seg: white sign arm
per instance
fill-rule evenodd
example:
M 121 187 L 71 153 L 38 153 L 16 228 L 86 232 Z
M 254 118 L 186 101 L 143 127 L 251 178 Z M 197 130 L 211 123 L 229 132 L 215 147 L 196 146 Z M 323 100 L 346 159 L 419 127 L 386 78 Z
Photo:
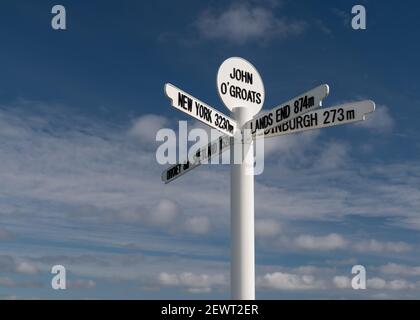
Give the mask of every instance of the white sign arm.
M 329 87 L 327 84 L 323 84 L 286 102 L 279 105 L 271 110 L 257 116 L 246 124 L 254 136 L 256 135 L 263 134 L 263 131 L 276 127 L 282 123 L 319 108 L 322 106 L 322 100 L 329 95 Z
M 172 181 L 195 168 L 207 161 L 215 156 L 219 155 L 229 148 L 231 143 L 231 136 L 223 135 L 206 146 L 201 148 L 193 155 L 193 159 L 180 163 L 174 165 L 165 170 L 162 174 L 162 181 L 166 184 Z
M 171 101 L 171 105 L 175 108 L 187 114 L 212 127 L 229 136 L 233 136 L 237 126 L 236 122 L 234 120 L 194 97 L 171 84 L 165 84 L 165 92 L 167 96 Z
M 316 129 L 339 125 L 352 123 L 366 120 L 366 115 L 373 112 L 375 109 L 375 102 L 368 100 L 359 102 L 349 103 L 339 106 L 328 108 L 320 109 L 316 111 L 310 112 L 280 124 L 275 127 L 264 131 L 264 137 L 270 137 L 293 133 Z

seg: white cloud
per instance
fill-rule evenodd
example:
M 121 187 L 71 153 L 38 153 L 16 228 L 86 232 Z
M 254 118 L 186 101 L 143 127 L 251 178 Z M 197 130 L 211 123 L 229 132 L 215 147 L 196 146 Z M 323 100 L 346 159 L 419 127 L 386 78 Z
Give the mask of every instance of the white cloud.
M 346 164 L 349 158 L 348 155 L 348 146 L 343 143 L 334 143 L 334 142 L 327 145 L 325 149 L 321 153 L 319 157 L 316 162 L 318 167 L 321 169 L 328 170 L 338 169 L 339 168 Z
M 151 210 L 149 218 L 151 224 L 158 226 L 167 226 L 171 224 L 175 221 L 179 214 L 179 208 L 177 204 L 173 201 L 165 199 L 161 199 L 155 209 Z
M 395 122 L 391 115 L 387 106 L 383 105 L 377 105 L 374 113 L 367 117 L 365 121 L 358 123 L 358 127 L 359 126 L 381 133 L 390 131 L 394 128 Z
M 237 3 L 218 13 L 208 10 L 201 14 L 196 23 L 199 31 L 203 37 L 210 39 L 226 40 L 236 44 L 242 44 L 253 41 L 259 42 L 267 40 L 271 38 L 284 38 L 293 35 L 297 35 L 303 32 L 306 26 L 304 22 L 275 16 L 270 8 L 252 5 L 245 3 Z
M 409 282 L 405 280 L 397 279 L 399 280 L 394 280 L 390 281 L 387 283 L 387 287 L 392 290 L 402 290 L 411 289 L 415 289 L 415 284 Z
M 294 158 L 299 158 L 300 155 L 318 138 L 320 134 L 320 130 L 312 130 L 310 131 L 282 136 L 281 139 L 271 138 L 266 138 L 264 141 L 264 145 L 265 157 L 267 157 L 281 154 L 283 158 L 286 154 L 286 156 Z
M 369 252 L 380 253 L 387 252 L 402 253 L 410 251 L 412 248 L 410 245 L 404 242 L 381 242 L 374 239 L 362 241 L 354 245 L 354 249 L 359 252 Z
M 266 237 L 273 237 L 279 234 L 281 230 L 281 226 L 279 222 L 273 219 L 257 219 L 255 222 L 255 233 L 257 237 L 265 238 Z
M 34 264 L 27 260 L 22 259 L 18 259 L 13 256 L 9 255 L 0 255 L 0 274 L 3 273 L 16 273 L 29 275 L 33 275 L 38 273 L 39 272 L 38 268 Z
M 16 271 L 23 274 L 35 274 L 39 271 L 36 266 L 26 261 L 18 261 L 16 265 Z
M 341 235 L 334 233 L 324 236 L 302 235 L 298 236 L 294 241 L 295 245 L 299 248 L 309 250 L 313 250 L 326 251 L 331 250 L 342 249 L 347 246 L 347 242 Z
M 196 274 L 189 272 L 185 272 L 178 274 L 174 274 L 163 272 L 158 275 L 158 281 L 161 285 L 171 287 L 179 287 L 191 293 L 208 293 L 212 291 L 212 289 L 216 287 L 219 288 L 226 286 L 226 281 L 224 275 L 218 274 L 213 275 L 205 274 Z
M 385 280 L 381 278 L 376 277 L 367 280 L 367 289 L 383 289 L 385 288 L 387 284 L 386 280 Z
M 367 279 L 366 289 L 377 290 L 398 290 L 415 289 L 416 285 L 407 281 L 403 279 L 391 280 L 387 280 L 377 277 Z M 351 279 L 346 276 L 336 276 L 333 278 L 333 282 L 336 288 L 341 289 L 346 289 L 351 288 Z
M 420 276 L 420 266 L 410 266 L 399 264 L 391 263 L 389 263 L 385 265 L 380 267 L 380 271 L 385 274 L 396 274 L 401 276 L 405 275 L 406 276 Z
M 80 280 L 73 280 L 67 281 L 67 287 L 70 289 L 92 289 L 96 287 L 96 281 L 92 280 L 84 280 L 78 279 Z
M 319 289 L 323 288 L 323 284 L 315 279 L 312 275 L 300 275 L 281 272 L 275 272 L 273 273 L 267 273 L 262 277 L 257 277 L 257 284 L 262 288 L 280 290 L 308 290 Z
M 154 145 L 156 141 L 156 133 L 161 129 L 166 127 L 169 123 L 168 119 L 162 116 L 152 114 L 148 114 L 140 117 L 136 119 L 129 130 L 129 134 L 135 137 L 141 141 L 147 143 L 151 143 Z
M 344 289 L 352 287 L 351 286 L 351 281 L 349 277 L 345 276 L 336 276 L 333 278 L 333 282 L 336 287 L 340 289 Z
M 189 232 L 193 233 L 194 234 L 198 234 L 202 235 L 207 234 L 210 230 L 210 222 L 208 217 L 204 216 L 198 216 L 196 217 L 192 217 L 187 219 L 185 223 L 185 229 Z

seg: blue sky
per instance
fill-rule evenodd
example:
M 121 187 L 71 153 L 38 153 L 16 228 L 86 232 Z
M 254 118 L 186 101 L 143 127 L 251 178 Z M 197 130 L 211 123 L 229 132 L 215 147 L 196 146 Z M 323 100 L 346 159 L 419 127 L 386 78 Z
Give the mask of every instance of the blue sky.
M 229 56 L 241 56 L 255 64 L 264 80 L 266 95 L 264 110 L 323 83 L 330 84 L 330 95 L 324 101 L 324 107 L 355 100 L 373 99 L 378 109 L 363 123 L 266 140 L 265 172 L 256 178 L 256 219 L 257 299 L 309 298 L 420 298 L 420 253 L 418 247 L 420 224 L 420 133 L 417 123 L 420 108 L 418 18 L 419 5 L 415 2 L 375 1 L 154 1 L 149 3 L 134 1 L 60 1 L 67 11 L 67 31 L 54 31 L 51 27 L 51 9 L 55 1 L 20 1 L 2 1 L 0 13 L 0 228 L 0 298 L 214 299 L 229 298 L 229 168 L 225 166 L 204 166 L 166 186 L 159 181 L 163 167 L 155 160 L 155 133 L 162 127 L 176 128 L 178 120 L 188 120 L 192 128 L 198 124 L 170 107 L 162 86 L 169 81 L 222 111 L 227 112 L 217 94 L 215 82 L 218 67 Z M 347 288 L 354 264 L 363 264 L 367 269 L 368 289 L 363 291 Z M 68 289 L 60 292 L 51 289 L 51 268 L 55 263 L 67 266 Z M 361 3 L 367 8 L 367 30 L 358 31 L 351 29 L 351 7 Z

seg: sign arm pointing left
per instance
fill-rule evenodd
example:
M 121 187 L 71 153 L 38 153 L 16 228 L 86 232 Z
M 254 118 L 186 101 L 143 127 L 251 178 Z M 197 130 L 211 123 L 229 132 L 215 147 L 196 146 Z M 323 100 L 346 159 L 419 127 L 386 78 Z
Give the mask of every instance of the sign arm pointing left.
M 162 181 L 166 184 L 178 178 L 188 172 L 197 167 L 216 156 L 220 155 L 230 147 L 231 143 L 231 139 L 228 135 L 223 135 L 201 148 L 196 153 L 192 158 L 180 163 L 173 165 L 167 169 L 163 171 L 162 176 Z
M 233 136 L 235 131 L 236 131 L 237 125 L 235 121 L 217 110 L 171 84 L 167 83 L 165 86 L 165 93 L 170 100 L 173 107 L 189 115 L 229 136 Z

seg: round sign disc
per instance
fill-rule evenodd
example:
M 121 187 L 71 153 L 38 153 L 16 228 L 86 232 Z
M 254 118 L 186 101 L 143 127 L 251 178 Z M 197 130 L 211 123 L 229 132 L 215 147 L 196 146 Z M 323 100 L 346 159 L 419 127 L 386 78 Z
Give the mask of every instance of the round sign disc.
M 265 94 L 263 82 L 260 75 L 254 66 L 245 59 L 237 57 L 231 57 L 224 61 L 218 70 L 217 81 L 218 92 L 220 97 L 225 105 L 229 110 L 233 111 L 233 108 L 244 107 L 251 109 L 255 116 L 260 111 L 264 102 Z

